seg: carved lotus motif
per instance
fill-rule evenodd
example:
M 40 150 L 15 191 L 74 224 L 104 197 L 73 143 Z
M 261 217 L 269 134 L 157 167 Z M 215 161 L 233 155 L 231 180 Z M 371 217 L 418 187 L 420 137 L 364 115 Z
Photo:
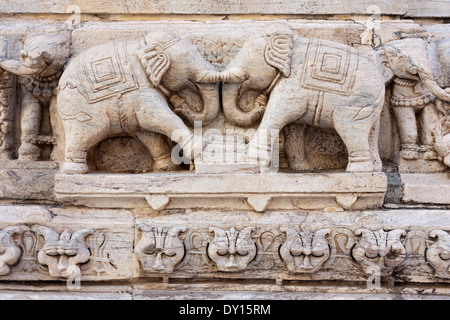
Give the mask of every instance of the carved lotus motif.
M 149 272 L 170 273 L 174 271 L 175 267 L 182 259 L 185 252 L 185 248 L 183 242 L 179 237 L 181 232 L 186 232 L 187 228 L 178 226 L 170 228 L 162 227 L 156 227 L 145 225 L 139 225 L 138 228 L 143 231 L 141 239 L 135 248 L 135 252 L 145 271 Z
M 21 254 L 21 249 L 16 244 L 13 239 L 14 234 L 21 234 L 25 231 L 25 227 L 13 226 L 12 227 L 8 227 L 0 231 L 0 275 L 6 275 L 10 273 L 10 266 L 18 262 Z
M 208 255 L 210 259 L 216 263 L 218 270 L 226 272 L 235 272 L 244 270 L 251 261 L 255 258 L 257 251 L 256 245 L 251 236 L 254 228 L 250 227 L 245 228 L 240 231 L 238 231 L 234 228 L 227 230 L 211 227 L 209 232 L 214 232 L 214 239 L 209 243 L 208 250 Z
M 450 279 L 450 235 L 446 232 L 442 230 L 435 230 L 429 233 L 430 238 L 436 239 L 428 248 L 426 254 L 427 260 L 430 264 L 435 270 L 435 276 L 437 277 Z
M 280 248 L 280 254 L 289 271 L 293 273 L 311 273 L 317 271 L 327 261 L 330 256 L 330 249 L 327 237 L 331 231 L 330 229 L 322 229 L 315 232 L 297 232 L 296 230 L 289 228 L 281 228 L 281 231 L 285 232 L 287 236 L 286 240 Z
M 356 235 L 361 237 L 353 249 L 352 254 L 353 257 L 363 269 L 366 274 L 371 274 L 375 267 L 380 271 L 382 275 L 390 275 L 396 267 L 400 265 L 406 258 L 406 250 L 401 240 L 402 237 L 406 236 L 406 231 L 402 229 L 397 229 L 390 231 L 385 231 L 381 229 L 378 231 L 373 231 L 366 229 L 357 229 L 355 233 Z
M 91 254 L 85 243 L 85 239 L 88 235 L 93 234 L 93 229 L 81 229 L 71 234 L 66 230 L 60 234 L 49 228 L 41 226 L 34 226 L 32 230 L 45 237 L 45 242 L 43 247 L 38 253 L 38 262 L 48 266 L 50 276 L 55 277 L 61 277 L 65 278 L 76 277 L 81 274 L 80 265 L 88 261 L 91 255 Z

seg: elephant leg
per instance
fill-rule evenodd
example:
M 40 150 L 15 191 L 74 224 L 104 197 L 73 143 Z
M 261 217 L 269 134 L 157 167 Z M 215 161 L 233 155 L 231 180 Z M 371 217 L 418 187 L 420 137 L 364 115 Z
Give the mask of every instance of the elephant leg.
M 86 159 L 88 151 L 93 147 L 108 137 L 109 127 L 107 124 L 89 122 L 89 125 L 80 124 L 74 120 L 67 120 L 72 123 L 63 123 L 65 131 L 65 154 L 64 163 L 59 171 L 64 174 L 83 174 L 89 172 Z
M 167 138 L 160 134 L 147 131 L 140 131 L 136 133 L 137 138 L 145 145 L 154 160 L 153 170 L 158 172 L 171 171 L 179 170 L 179 166 L 173 163 L 171 159 L 171 149 L 167 140 Z
M 402 144 L 400 154 L 403 159 L 409 160 L 413 160 L 418 159 L 418 131 L 417 127 L 415 111 L 412 107 L 394 107 L 393 109 L 397 121 L 396 121 L 399 131 L 400 139 Z
M 300 171 L 308 170 L 312 168 L 309 159 L 307 158 L 305 149 L 306 133 L 307 126 L 303 124 L 297 123 L 291 123 L 284 128 L 285 144 L 285 150 L 289 166 L 289 168 L 293 170 Z
M 358 108 L 346 107 L 335 109 L 333 116 L 333 120 L 335 129 L 342 139 L 347 148 L 348 154 L 348 164 L 346 170 L 348 172 L 372 172 L 375 170 L 381 170 L 380 166 L 381 162 L 378 152 L 378 138 L 379 126 L 378 121 L 380 116 L 382 104 L 375 106 L 371 105 L 364 108 Z M 358 118 L 364 111 L 363 118 Z
M 138 96 L 133 101 L 129 101 L 126 103 L 134 107 L 137 121 L 142 128 L 148 131 L 156 132 L 165 135 L 175 142 L 179 144 L 184 151 L 185 155 L 191 159 L 194 159 L 196 153 L 202 151 L 203 141 L 201 136 L 194 135 L 184 123 L 169 107 L 165 99 L 156 90 L 152 92 L 147 91 Z
M 40 134 L 40 128 L 42 108 L 38 100 L 29 92 L 25 92 L 22 103 L 21 116 L 21 129 L 22 133 L 21 140 L 21 145 L 18 152 L 19 154 L 19 160 L 30 160 L 34 161 L 38 159 L 41 153 L 41 149 L 32 142 L 32 137 Z
M 295 108 L 286 104 L 286 94 L 282 94 L 274 91 L 272 93 L 264 115 L 261 124 L 249 143 L 248 150 L 250 161 L 256 161 L 259 163 L 261 171 L 265 171 L 269 168 L 272 158 L 272 154 L 274 143 L 279 141 L 279 132 L 288 124 L 295 121 L 303 115 L 306 110 L 307 101 L 296 100 Z
M 422 143 L 426 149 L 424 153 L 424 159 L 429 160 L 434 160 L 438 159 L 438 154 L 435 152 L 433 147 L 434 143 L 434 137 L 433 133 L 440 120 L 441 115 L 440 114 L 433 104 L 427 104 L 423 109 L 419 117 L 420 131 L 420 139 Z
M 377 172 L 382 172 L 382 162 L 380 157 L 378 144 L 380 127 L 380 116 L 379 116 L 373 125 L 372 129 L 370 132 L 369 140 L 369 144 L 373 165 L 374 171 Z

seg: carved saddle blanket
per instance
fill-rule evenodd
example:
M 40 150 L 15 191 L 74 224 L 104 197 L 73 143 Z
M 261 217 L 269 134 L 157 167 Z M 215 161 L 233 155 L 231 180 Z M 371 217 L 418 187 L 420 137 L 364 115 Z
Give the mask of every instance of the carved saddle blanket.
M 304 88 L 327 92 L 332 92 L 344 95 L 349 95 L 353 86 L 358 65 L 359 54 L 357 50 L 348 46 L 336 44 L 328 41 L 311 39 L 308 44 L 307 52 L 302 75 L 301 84 Z
M 126 42 L 120 41 L 109 44 L 97 49 L 97 54 L 94 55 L 90 54 L 79 57 L 82 59 L 78 66 L 78 71 L 79 79 L 86 97 L 90 103 L 94 103 L 110 97 L 138 89 L 139 87 L 130 63 L 126 48 Z

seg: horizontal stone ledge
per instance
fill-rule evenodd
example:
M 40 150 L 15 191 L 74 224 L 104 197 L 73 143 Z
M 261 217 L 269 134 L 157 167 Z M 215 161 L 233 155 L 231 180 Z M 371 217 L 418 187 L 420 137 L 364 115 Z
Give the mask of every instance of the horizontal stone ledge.
M 308 174 L 288 173 L 266 174 L 206 174 L 198 175 L 192 172 L 145 174 L 103 174 L 97 173 L 82 175 L 71 175 L 57 174 L 55 178 L 55 188 L 56 196 L 59 201 L 96 207 L 145 207 L 149 205 L 156 210 L 175 208 L 222 208 L 226 206 L 235 209 L 252 209 L 259 212 L 269 209 L 327 209 L 335 211 L 381 207 L 387 188 L 387 179 L 384 173 L 322 173 Z
M 408 10 L 408 2 L 416 2 L 412 0 L 389 1 L 377 0 L 373 1 L 365 0 L 348 0 L 344 1 L 322 0 L 310 0 L 306 1 L 296 0 L 249 0 L 245 1 L 233 0 L 214 1 L 170 0 L 149 1 L 143 0 L 124 1 L 118 0 L 109 1 L 105 0 L 64 0 L 60 1 L 46 0 L 8 0 L 0 3 L 0 11 L 7 13 L 65 13 L 78 12 L 92 14 L 217 14 L 296 14 L 319 15 L 342 14 L 372 14 L 376 9 L 380 14 L 395 15 L 405 15 Z M 423 4 L 414 6 L 417 8 Z

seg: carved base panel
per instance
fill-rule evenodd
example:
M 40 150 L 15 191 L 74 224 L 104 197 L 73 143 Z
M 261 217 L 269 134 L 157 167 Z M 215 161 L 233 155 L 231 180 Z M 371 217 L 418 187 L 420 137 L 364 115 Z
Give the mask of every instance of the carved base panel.
M 270 209 L 264 213 L 240 210 L 163 210 L 158 213 L 151 209 L 120 210 L 66 207 L 2 205 L 0 209 L 2 250 L 0 257 L 0 280 L 19 281 L 54 280 L 80 282 L 123 280 L 133 283 L 137 281 L 177 279 L 211 281 L 215 279 L 236 279 L 272 280 L 280 284 L 284 281 L 349 281 L 365 283 L 374 279 L 383 282 L 450 283 L 449 247 L 450 213 L 445 210 L 395 210 L 335 212 L 275 211 Z
M 386 176 L 382 173 L 351 173 L 295 174 L 284 173 L 274 174 L 207 174 L 197 175 L 192 172 L 184 173 L 125 175 L 119 174 L 57 175 L 55 181 L 55 191 L 58 200 L 68 203 L 100 207 L 122 206 L 134 208 L 151 206 L 154 210 L 188 208 L 209 208 L 252 209 L 258 212 L 274 209 L 301 209 L 339 211 L 381 207 L 387 187 Z
M 423 174 L 414 174 L 412 173 L 408 174 L 404 173 L 400 175 L 403 187 L 403 192 L 402 201 L 405 202 L 421 203 L 436 204 L 450 204 L 450 173 L 444 172 L 445 173 Z
M 54 178 L 58 167 L 55 162 L 32 162 L 10 161 L 0 161 L 0 197 L 4 199 L 37 200 L 54 200 L 54 192 L 53 188 L 54 184 Z

